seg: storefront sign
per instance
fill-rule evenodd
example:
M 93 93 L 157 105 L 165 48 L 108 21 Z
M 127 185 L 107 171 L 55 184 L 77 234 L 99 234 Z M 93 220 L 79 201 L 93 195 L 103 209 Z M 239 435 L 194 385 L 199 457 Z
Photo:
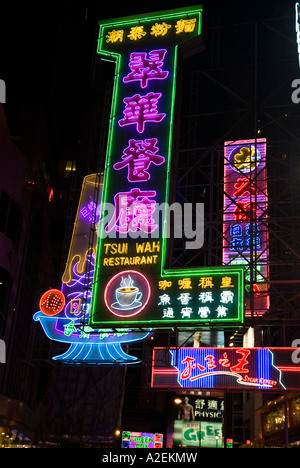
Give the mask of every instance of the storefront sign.
M 178 420 L 174 420 L 174 447 L 179 446 L 187 447 L 208 448 L 223 448 L 222 431 L 222 423 L 215 422 L 201 421 L 195 421 L 191 422 Z
M 122 436 L 122 448 L 163 448 L 163 434 L 159 433 L 131 432 L 133 431 L 123 431 Z
M 154 348 L 153 352 L 152 373 L 152 379 L 151 384 L 152 388 L 162 388 L 166 387 L 175 388 L 229 389 L 266 390 L 291 390 L 300 388 L 300 366 L 293 363 L 292 358 L 295 348 L 184 348 L 176 349 Z

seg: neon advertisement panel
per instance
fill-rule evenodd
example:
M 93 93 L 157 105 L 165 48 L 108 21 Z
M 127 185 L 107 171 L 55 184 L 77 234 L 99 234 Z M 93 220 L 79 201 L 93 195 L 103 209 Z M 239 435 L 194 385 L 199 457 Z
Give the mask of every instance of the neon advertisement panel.
M 153 433 L 130 431 L 122 431 L 122 448 L 163 448 L 163 433 Z
M 269 258 L 267 215 L 268 202 L 266 164 L 266 139 L 260 139 L 255 140 L 244 140 L 224 143 L 224 206 L 223 229 L 223 265 L 245 265 L 245 282 L 246 296 L 245 317 L 252 316 L 262 316 L 269 308 L 269 294 L 268 290 L 269 270 L 268 262 Z
M 90 327 L 83 321 L 83 317 L 88 318 L 90 312 L 91 294 L 91 288 L 94 274 L 96 241 L 91 249 L 88 240 L 93 221 L 97 222 L 99 218 L 102 186 L 100 187 L 99 198 L 95 199 L 95 186 L 97 182 L 97 175 L 93 174 L 85 177 L 83 183 L 65 270 L 62 279 L 62 285 L 61 290 L 51 289 L 42 294 L 39 304 L 41 310 L 34 314 L 34 320 L 39 321 L 45 333 L 50 340 L 69 345 L 67 351 L 60 355 L 52 357 L 53 359 L 61 362 L 78 364 L 135 363 L 140 361 L 123 350 L 122 345 L 144 339 L 149 335 L 149 331 L 141 332 L 122 328 L 114 330 L 108 328 L 94 329 Z
M 142 326 L 149 324 L 154 327 L 165 327 L 202 321 L 242 321 L 241 305 L 243 301 L 242 268 L 234 267 L 228 269 L 221 267 L 211 270 L 165 270 L 167 224 L 157 222 L 157 208 L 168 202 L 175 100 L 178 46 L 182 43 L 197 39 L 201 32 L 202 7 L 192 7 L 138 16 L 104 21 L 100 23 L 98 51 L 104 59 L 114 61 L 116 68 L 104 177 L 102 214 L 100 223 L 90 321 L 90 326 Z M 200 311 L 199 295 L 204 288 L 197 290 L 196 281 L 205 276 L 214 280 L 217 288 L 211 301 L 207 300 Z M 236 289 L 230 289 L 230 306 L 216 311 L 220 305 L 220 275 L 231 277 Z M 188 295 L 193 287 L 193 295 Z
M 191 389 L 195 388 L 208 389 L 261 390 L 266 391 L 295 390 L 300 388 L 300 366 L 293 363 L 293 353 L 298 352 L 298 348 L 229 348 L 169 348 L 154 348 L 153 354 L 151 388 Z

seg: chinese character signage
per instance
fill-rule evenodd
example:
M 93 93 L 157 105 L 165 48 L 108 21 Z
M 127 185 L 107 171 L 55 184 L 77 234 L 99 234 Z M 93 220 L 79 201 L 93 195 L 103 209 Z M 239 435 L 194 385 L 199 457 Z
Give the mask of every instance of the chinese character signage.
M 182 348 L 178 349 L 154 348 L 153 353 L 151 388 L 170 388 L 185 389 L 196 388 L 207 389 L 266 390 L 292 390 L 300 388 L 300 366 L 293 363 L 293 354 L 298 348 Z
M 198 420 L 205 421 L 203 420 L 216 421 L 222 421 L 224 414 L 224 399 L 216 397 L 209 397 L 197 395 L 180 395 L 183 400 L 179 407 L 176 419 L 180 420 L 191 421 Z
M 267 195 L 266 152 L 266 139 L 225 142 L 224 155 L 224 210 L 223 245 L 223 265 L 245 265 L 246 295 L 246 305 L 245 316 L 261 316 L 269 309 L 269 295 L 267 282 L 269 278 L 268 261 L 269 257 L 267 215 L 268 200 Z
M 91 309 L 90 326 L 142 325 L 147 324 L 158 327 L 165 327 L 171 324 L 205 321 L 241 321 L 242 317 L 240 305 L 243 301 L 242 270 L 235 267 L 224 270 L 220 267 L 212 271 L 192 271 L 176 270 L 167 272 L 164 268 L 166 253 L 166 240 L 167 222 L 160 222 L 160 208 L 169 202 L 170 174 L 175 101 L 178 45 L 200 36 L 202 7 L 192 7 L 140 16 L 104 21 L 100 23 L 98 52 L 107 59 L 116 62 L 116 70 L 104 178 L 102 211 L 99 225 L 95 275 Z M 221 286 L 223 281 L 231 281 L 231 286 Z M 161 213 L 165 214 L 166 206 Z

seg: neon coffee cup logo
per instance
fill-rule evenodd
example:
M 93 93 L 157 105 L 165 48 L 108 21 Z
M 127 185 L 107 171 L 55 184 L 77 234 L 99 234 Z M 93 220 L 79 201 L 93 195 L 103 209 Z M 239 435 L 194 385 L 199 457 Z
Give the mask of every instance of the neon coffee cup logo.
M 109 281 L 105 289 L 104 296 L 105 303 L 109 311 L 113 314 L 119 317 L 130 317 L 139 314 L 146 306 L 149 301 L 150 295 L 150 286 L 146 277 L 142 274 L 136 271 L 128 270 L 117 274 Z

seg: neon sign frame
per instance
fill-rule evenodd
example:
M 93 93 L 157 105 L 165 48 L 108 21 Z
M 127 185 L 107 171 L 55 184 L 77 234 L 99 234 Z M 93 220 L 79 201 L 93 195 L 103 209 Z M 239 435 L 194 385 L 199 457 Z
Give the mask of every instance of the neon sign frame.
M 294 390 L 299 390 L 300 384 L 300 366 L 295 366 L 292 360 L 292 354 L 299 348 L 235 348 L 231 347 L 219 348 L 201 348 L 153 348 L 151 388 L 200 389 L 221 389 L 277 391 Z
M 169 320 L 170 308 L 166 313 L 159 309 L 157 302 L 160 293 L 159 282 L 175 283 L 204 275 L 235 275 L 239 298 L 236 304 L 234 317 L 230 316 L 229 323 L 243 321 L 243 267 L 217 267 L 212 269 L 170 270 L 165 269 L 167 223 L 159 227 L 152 216 L 155 204 L 167 202 L 169 197 L 171 161 L 173 138 L 178 50 L 180 43 L 199 37 L 201 30 L 202 7 L 197 6 L 133 17 L 100 21 L 98 52 L 104 59 L 115 63 L 115 83 L 113 92 L 103 187 L 103 209 L 99 226 L 95 277 L 89 326 L 139 326 L 150 324 L 154 327 L 166 327 L 178 324 L 190 326 L 200 321 L 224 323 L 228 320 L 202 319 L 197 316 L 190 320 L 184 320 L 179 311 Z M 130 306 L 125 305 L 122 314 L 112 313 L 111 304 L 118 308 L 118 299 L 112 297 L 108 304 L 106 290 L 113 277 L 123 271 L 125 275 L 135 266 L 141 269 L 150 286 L 150 295 L 141 297 L 141 303 L 147 297 L 147 301 L 140 310 L 142 314 L 138 313 L 138 300 L 132 299 L 132 313 L 125 314 Z M 146 242 L 152 255 L 139 255 L 144 243 L 128 236 L 138 232 L 147 235 L 155 232 L 157 241 Z M 141 181 L 137 177 L 138 172 L 125 174 L 121 169 L 132 157 L 142 169 Z M 106 219 L 105 206 L 108 202 L 116 207 L 113 215 Z M 152 173 L 145 174 L 158 151 L 161 159 L 150 167 Z M 119 257 L 114 256 L 116 251 L 127 252 Z M 190 309 L 186 308 L 183 313 L 189 314 Z

